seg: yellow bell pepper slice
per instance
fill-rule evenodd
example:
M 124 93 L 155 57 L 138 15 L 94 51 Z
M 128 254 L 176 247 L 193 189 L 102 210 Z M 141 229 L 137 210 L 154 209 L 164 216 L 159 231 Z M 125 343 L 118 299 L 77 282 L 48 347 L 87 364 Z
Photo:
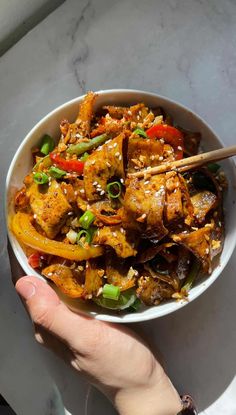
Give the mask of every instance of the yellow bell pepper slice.
M 18 241 L 39 251 L 49 254 L 58 256 L 67 259 L 75 261 L 82 261 L 91 258 L 100 256 L 103 252 L 103 248 L 99 246 L 94 246 L 92 245 L 85 248 L 77 245 L 71 245 L 58 241 L 52 240 L 42 235 L 36 230 L 32 224 L 30 215 L 22 212 L 17 212 L 13 217 L 11 222 L 10 227 L 12 231 L 18 240 Z

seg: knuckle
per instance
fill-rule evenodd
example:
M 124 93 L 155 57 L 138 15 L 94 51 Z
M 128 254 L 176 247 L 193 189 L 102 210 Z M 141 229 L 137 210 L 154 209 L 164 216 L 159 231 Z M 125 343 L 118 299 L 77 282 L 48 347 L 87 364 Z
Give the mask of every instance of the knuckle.
M 104 346 L 103 348 L 104 340 L 103 331 L 100 325 L 95 323 L 92 328 L 93 329 L 90 328 L 86 334 L 85 332 L 85 352 L 86 356 L 92 359 L 96 359 L 100 355 L 100 351 L 103 350 L 104 352 Z
M 53 323 L 53 317 L 49 310 L 45 308 L 39 308 L 33 317 L 33 321 L 35 325 L 45 328 L 48 331 L 50 331 L 52 327 Z

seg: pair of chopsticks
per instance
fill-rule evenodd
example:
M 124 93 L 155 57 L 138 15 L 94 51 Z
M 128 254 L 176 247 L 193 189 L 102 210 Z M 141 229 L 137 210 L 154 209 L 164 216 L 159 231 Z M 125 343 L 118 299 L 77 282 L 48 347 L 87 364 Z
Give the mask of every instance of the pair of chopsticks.
M 128 177 L 132 178 L 136 177 L 137 178 L 141 178 L 147 175 L 154 175 L 171 171 L 175 171 L 182 172 L 194 169 L 208 163 L 217 161 L 225 159 L 236 155 L 236 145 L 227 147 L 189 157 L 179 160 L 171 162 L 164 163 L 158 166 L 151 168 L 147 168 L 135 173 L 129 173 Z

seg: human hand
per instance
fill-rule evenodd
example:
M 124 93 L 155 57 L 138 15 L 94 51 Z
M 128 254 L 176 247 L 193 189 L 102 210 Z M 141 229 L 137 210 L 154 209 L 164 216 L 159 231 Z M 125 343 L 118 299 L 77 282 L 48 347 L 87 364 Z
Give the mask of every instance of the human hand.
M 58 354 L 69 364 L 79 372 L 83 374 L 109 398 L 117 409 L 120 415 L 176 415 L 182 407 L 178 394 L 157 359 L 152 353 L 146 344 L 133 332 L 124 326 L 102 322 L 85 316 L 76 314 L 69 310 L 49 285 L 34 277 L 23 277 L 16 282 L 16 289 L 25 303 L 34 324 L 36 340 Z

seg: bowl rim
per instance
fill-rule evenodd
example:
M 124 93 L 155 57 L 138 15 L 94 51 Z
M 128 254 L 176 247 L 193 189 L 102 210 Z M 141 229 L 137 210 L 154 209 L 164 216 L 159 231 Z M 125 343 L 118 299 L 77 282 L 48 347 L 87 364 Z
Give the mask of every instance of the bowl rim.
M 87 316 L 90 316 L 96 319 L 108 322 L 119 323 L 131 323 L 147 321 L 167 315 L 179 310 L 196 299 L 210 287 L 221 274 L 229 261 L 236 246 L 236 227 L 235 227 L 230 247 L 224 255 L 224 261 L 220 263 L 220 265 L 215 268 L 212 275 L 202 282 L 202 286 L 200 291 L 189 296 L 189 300 L 187 301 L 173 302 L 175 306 L 174 308 L 170 310 L 162 309 L 156 306 L 157 313 L 154 312 L 150 315 L 142 314 L 142 312 L 117 315 L 103 313 L 101 312 L 97 313 L 90 311 L 87 312 L 82 310 L 76 311 Z M 8 224 L 8 194 L 12 173 L 20 152 L 24 148 L 25 144 L 41 125 L 56 114 L 65 107 L 71 106 L 84 98 L 86 94 L 83 94 L 61 104 L 42 117 L 31 129 L 26 135 L 17 149 L 10 163 L 6 177 L 5 188 L 5 200 L 4 202 L 5 218 L 7 226 L 7 232 L 14 253 L 18 261 L 25 272 L 28 272 L 27 266 L 28 266 L 18 250 L 15 249 L 15 243 L 14 239 L 16 239 L 10 230 Z M 129 93 L 146 95 L 148 97 L 158 98 L 176 106 L 181 110 L 193 115 L 195 119 L 207 127 L 211 134 L 215 137 L 222 147 L 225 145 L 223 141 L 209 124 L 200 116 L 192 110 L 179 102 L 169 98 L 166 96 L 143 90 L 123 88 L 116 88 L 114 89 L 109 89 L 94 91 L 96 94 L 105 96 L 113 93 L 117 94 L 129 94 Z M 233 172 L 231 179 L 234 185 L 236 185 L 236 165 L 233 159 L 227 159 L 227 163 L 229 163 Z M 32 269 L 31 274 L 45 281 L 47 280 L 41 276 Z

